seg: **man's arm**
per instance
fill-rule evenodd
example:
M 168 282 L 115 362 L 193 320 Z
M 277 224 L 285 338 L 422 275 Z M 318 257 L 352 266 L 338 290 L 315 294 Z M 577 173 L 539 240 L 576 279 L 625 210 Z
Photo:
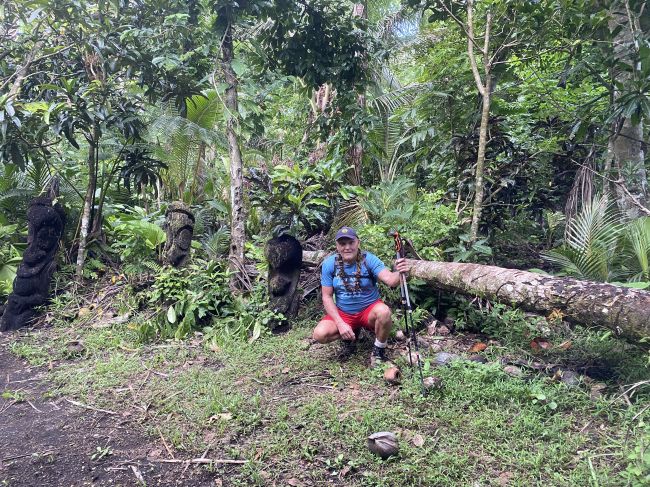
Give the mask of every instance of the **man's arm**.
M 322 286 L 322 300 L 324 308 L 328 316 L 330 316 L 334 321 L 337 327 L 339 333 L 344 340 L 355 340 L 356 337 L 350 325 L 344 322 L 339 313 L 333 298 L 334 290 L 332 286 Z
M 390 287 L 397 287 L 400 283 L 400 273 L 408 274 L 410 267 L 406 262 L 404 258 L 401 258 L 396 260 L 394 265 L 395 271 L 391 271 L 387 268 L 385 268 L 378 274 L 377 278 L 386 285 Z

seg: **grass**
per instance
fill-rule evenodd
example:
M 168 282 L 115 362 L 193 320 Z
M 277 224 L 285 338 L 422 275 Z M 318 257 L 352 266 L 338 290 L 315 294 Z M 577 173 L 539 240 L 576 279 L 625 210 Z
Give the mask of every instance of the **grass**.
M 587 386 L 569 387 L 543 374 L 530 374 L 520 378 L 508 376 L 498 362 L 499 357 L 521 351 L 522 340 L 506 336 L 486 353 L 492 362 L 485 364 L 461 361 L 429 371 L 442 379 L 442 389 L 422 398 L 417 376 L 402 363 L 405 377 L 400 389 L 384 385 L 381 371 L 369 370 L 365 363 L 369 344 L 348 363 L 341 364 L 333 358 L 334 346 L 309 346 L 310 321 L 302 321 L 286 334 L 264 336 L 252 344 L 231 341 L 215 351 L 204 344 L 199 334 L 183 342 L 171 341 L 142 345 L 128 323 L 105 328 L 79 327 L 63 321 L 51 328 L 29 334 L 13 343 L 11 350 L 36 365 L 55 363 L 50 374 L 58 392 L 100 407 L 127 412 L 155 438 L 163 438 L 167 444 L 189 456 L 209 450 L 214 457 L 250 460 L 243 466 L 209 467 L 227 476 L 231 485 L 286 485 L 289 480 L 357 486 L 439 486 L 492 485 L 524 486 L 629 485 L 642 485 L 650 462 L 646 454 L 650 437 L 647 406 L 648 387 L 641 387 L 634 403 L 627 405 L 614 394 L 593 399 Z M 574 349 L 554 358 L 585 360 L 620 358 L 613 381 L 649 376 L 643 354 L 621 353 L 590 331 L 573 334 Z M 396 432 L 400 439 L 400 455 L 383 462 L 366 449 L 366 436 L 384 430 Z M 83 344 L 83 353 L 70 355 L 68 344 L 74 340 Z

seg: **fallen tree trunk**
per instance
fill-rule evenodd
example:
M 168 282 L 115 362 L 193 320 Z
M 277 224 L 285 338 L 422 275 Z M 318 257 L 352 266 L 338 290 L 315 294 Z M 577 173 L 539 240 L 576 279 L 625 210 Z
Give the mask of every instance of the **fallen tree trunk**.
M 621 287 L 610 284 L 585 281 L 570 278 L 549 276 L 523 271 L 476 264 L 423 261 L 406 259 L 410 266 L 410 275 L 424 280 L 437 288 L 498 301 L 532 311 L 541 312 L 560 311 L 566 319 L 586 326 L 595 325 L 609 328 L 617 334 L 635 338 L 650 336 L 650 292 Z M 329 253 L 319 251 L 303 253 L 303 262 L 315 264 Z

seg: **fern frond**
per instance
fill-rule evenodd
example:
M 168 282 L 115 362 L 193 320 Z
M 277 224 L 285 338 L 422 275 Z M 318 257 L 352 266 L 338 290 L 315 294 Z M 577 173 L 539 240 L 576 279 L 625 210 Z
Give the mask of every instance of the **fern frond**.
M 146 260 L 140 263 L 141 266 L 153 271 L 153 272 L 158 273 L 162 271 L 163 267 L 158 263 L 154 261 Z
M 230 242 L 230 231 L 227 227 L 223 226 L 203 240 L 203 247 L 211 260 L 215 260 L 228 254 Z

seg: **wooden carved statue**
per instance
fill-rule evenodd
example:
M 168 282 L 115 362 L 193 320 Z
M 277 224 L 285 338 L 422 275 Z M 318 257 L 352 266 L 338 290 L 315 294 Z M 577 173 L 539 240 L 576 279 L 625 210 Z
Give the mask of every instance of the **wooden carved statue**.
M 297 291 L 302 262 L 302 247 L 299 241 L 289 235 L 283 235 L 268 241 L 265 250 L 265 256 L 269 264 L 268 277 L 268 286 L 271 309 L 281 313 L 288 317 L 292 317 L 297 314 L 300 297 Z
M 177 268 L 184 266 L 189 258 L 195 219 L 189 208 L 185 203 L 179 202 L 173 202 L 169 206 L 166 212 L 166 222 L 165 226 L 166 234 L 166 240 L 163 255 L 163 263 Z
M 15 330 L 26 325 L 36 317 L 35 307 L 45 304 L 48 298 L 50 281 L 56 266 L 55 258 L 65 225 L 65 215 L 63 209 L 58 203 L 53 205 L 52 199 L 47 197 L 37 197 L 31 201 L 28 211 L 28 245 L 23 255 L 23 260 L 18 269 L 13 285 L 13 291 L 9 296 L 4 312 L 0 320 L 0 331 Z

